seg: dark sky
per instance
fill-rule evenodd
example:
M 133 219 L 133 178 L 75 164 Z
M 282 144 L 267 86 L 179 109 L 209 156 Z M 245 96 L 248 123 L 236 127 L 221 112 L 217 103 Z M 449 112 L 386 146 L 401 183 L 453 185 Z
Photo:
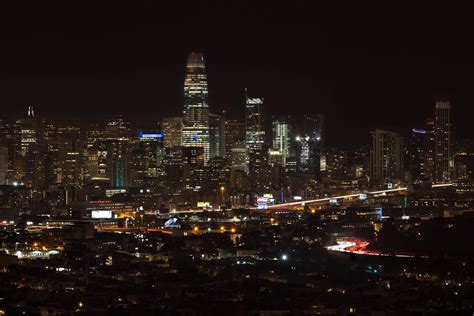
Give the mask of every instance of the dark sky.
M 474 96 L 474 28 L 466 8 L 428 7 L 381 7 L 339 4 L 332 7 L 320 6 L 311 1 L 289 1 L 277 7 L 276 2 L 244 1 L 186 1 L 164 6 L 161 1 L 135 1 L 132 7 L 113 4 L 67 5 L 47 7 L 42 3 L 26 13 L 19 8 L 3 11 L 0 49 L 0 105 L 7 115 L 18 116 L 26 111 L 26 105 L 35 105 L 37 113 L 49 117 L 78 117 L 84 120 L 101 120 L 119 112 L 136 122 L 156 122 L 163 116 L 180 115 L 182 108 L 182 93 L 186 54 L 192 50 L 204 51 L 208 74 L 211 110 L 225 109 L 230 117 L 243 118 L 243 90 L 247 86 L 251 95 L 265 97 L 269 113 L 276 115 L 287 113 L 297 116 L 310 112 L 321 112 L 326 115 L 328 140 L 330 144 L 366 143 L 369 130 L 376 127 L 405 129 L 423 126 L 424 118 L 432 113 L 436 97 L 449 98 L 453 104 L 453 133 L 458 138 L 472 137 L 471 121 Z

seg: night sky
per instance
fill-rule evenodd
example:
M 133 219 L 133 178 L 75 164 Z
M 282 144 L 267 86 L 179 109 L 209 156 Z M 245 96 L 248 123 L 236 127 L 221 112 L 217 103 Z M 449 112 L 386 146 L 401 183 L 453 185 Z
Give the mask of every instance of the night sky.
M 314 5 L 304 1 L 288 1 L 285 6 L 276 6 L 274 2 L 261 3 L 256 7 L 254 1 L 235 2 L 217 1 L 186 1 L 170 7 L 151 1 L 137 1 L 133 7 L 107 5 L 82 7 L 62 6 L 47 9 L 41 4 L 26 14 L 21 11 L 3 12 L 0 58 L 0 104 L 4 113 L 16 117 L 26 113 L 26 105 L 35 105 L 38 114 L 51 118 L 71 117 L 99 121 L 118 112 L 136 122 L 154 123 L 163 116 L 180 115 L 182 110 L 182 95 L 186 55 L 191 51 L 204 51 L 208 74 L 211 110 L 226 110 L 228 117 L 243 119 L 244 87 L 248 88 L 250 96 L 264 96 L 270 116 L 289 113 L 295 116 L 320 111 L 326 115 L 328 144 L 367 143 L 369 130 L 376 127 L 397 129 L 403 132 L 413 127 L 423 127 L 425 117 L 433 112 L 435 98 L 448 98 L 453 104 L 453 133 L 456 138 L 473 137 L 471 126 L 474 100 L 474 56 L 473 25 L 464 8 L 400 7 L 372 7 L 348 6 L 341 3 L 331 8 Z

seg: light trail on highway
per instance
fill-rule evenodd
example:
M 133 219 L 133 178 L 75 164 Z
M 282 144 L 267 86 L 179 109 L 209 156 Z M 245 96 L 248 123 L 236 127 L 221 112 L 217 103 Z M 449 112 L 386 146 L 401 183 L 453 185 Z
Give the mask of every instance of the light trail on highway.
M 266 208 L 269 210 L 274 209 L 278 209 L 284 207 L 301 206 L 305 206 L 306 204 L 310 204 L 324 202 L 329 202 L 332 200 L 337 200 L 353 198 L 360 197 L 361 194 L 377 195 L 382 194 L 393 193 L 403 191 L 407 191 L 408 187 L 399 188 L 383 190 L 367 192 L 361 192 L 352 194 L 337 196 L 332 196 L 318 199 L 298 201 L 296 202 L 280 203 L 282 204 L 271 205 Z
M 412 258 L 416 257 L 425 258 L 429 257 L 421 255 L 420 256 L 410 253 L 405 253 L 399 252 L 391 253 L 374 250 L 367 249 L 370 243 L 366 241 L 354 239 L 355 240 L 343 239 L 338 239 L 336 245 L 329 246 L 325 247 L 330 251 L 350 253 L 361 255 L 380 256 L 389 257 Z

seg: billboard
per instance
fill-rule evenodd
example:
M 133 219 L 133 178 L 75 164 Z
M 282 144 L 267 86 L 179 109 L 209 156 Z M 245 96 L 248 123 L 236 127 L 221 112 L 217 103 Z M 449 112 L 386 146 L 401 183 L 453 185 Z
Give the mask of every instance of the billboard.
M 197 207 L 202 208 L 210 208 L 210 202 L 197 202 Z
M 272 194 L 264 194 L 263 196 L 257 197 L 257 208 L 260 209 L 267 209 L 269 205 L 274 205 L 275 201 Z
M 112 218 L 112 211 L 108 210 L 109 211 L 101 210 L 99 211 L 92 211 L 91 213 L 91 217 L 95 219 L 108 219 Z
M 148 133 L 141 131 L 139 133 L 139 137 L 143 139 L 156 139 L 163 138 L 163 133 Z

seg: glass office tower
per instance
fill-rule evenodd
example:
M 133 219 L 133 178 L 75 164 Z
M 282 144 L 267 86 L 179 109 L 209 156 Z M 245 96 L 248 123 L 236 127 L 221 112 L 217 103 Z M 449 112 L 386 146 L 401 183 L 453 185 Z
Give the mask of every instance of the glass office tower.
M 205 66 L 202 53 L 189 53 L 184 85 L 184 102 L 183 119 L 182 142 L 182 147 L 201 147 L 204 151 L 204 162 L 206 165 L 210 157 L 209 126 L 209 113 L 208 94 L 207 79 L 205 71 Z

